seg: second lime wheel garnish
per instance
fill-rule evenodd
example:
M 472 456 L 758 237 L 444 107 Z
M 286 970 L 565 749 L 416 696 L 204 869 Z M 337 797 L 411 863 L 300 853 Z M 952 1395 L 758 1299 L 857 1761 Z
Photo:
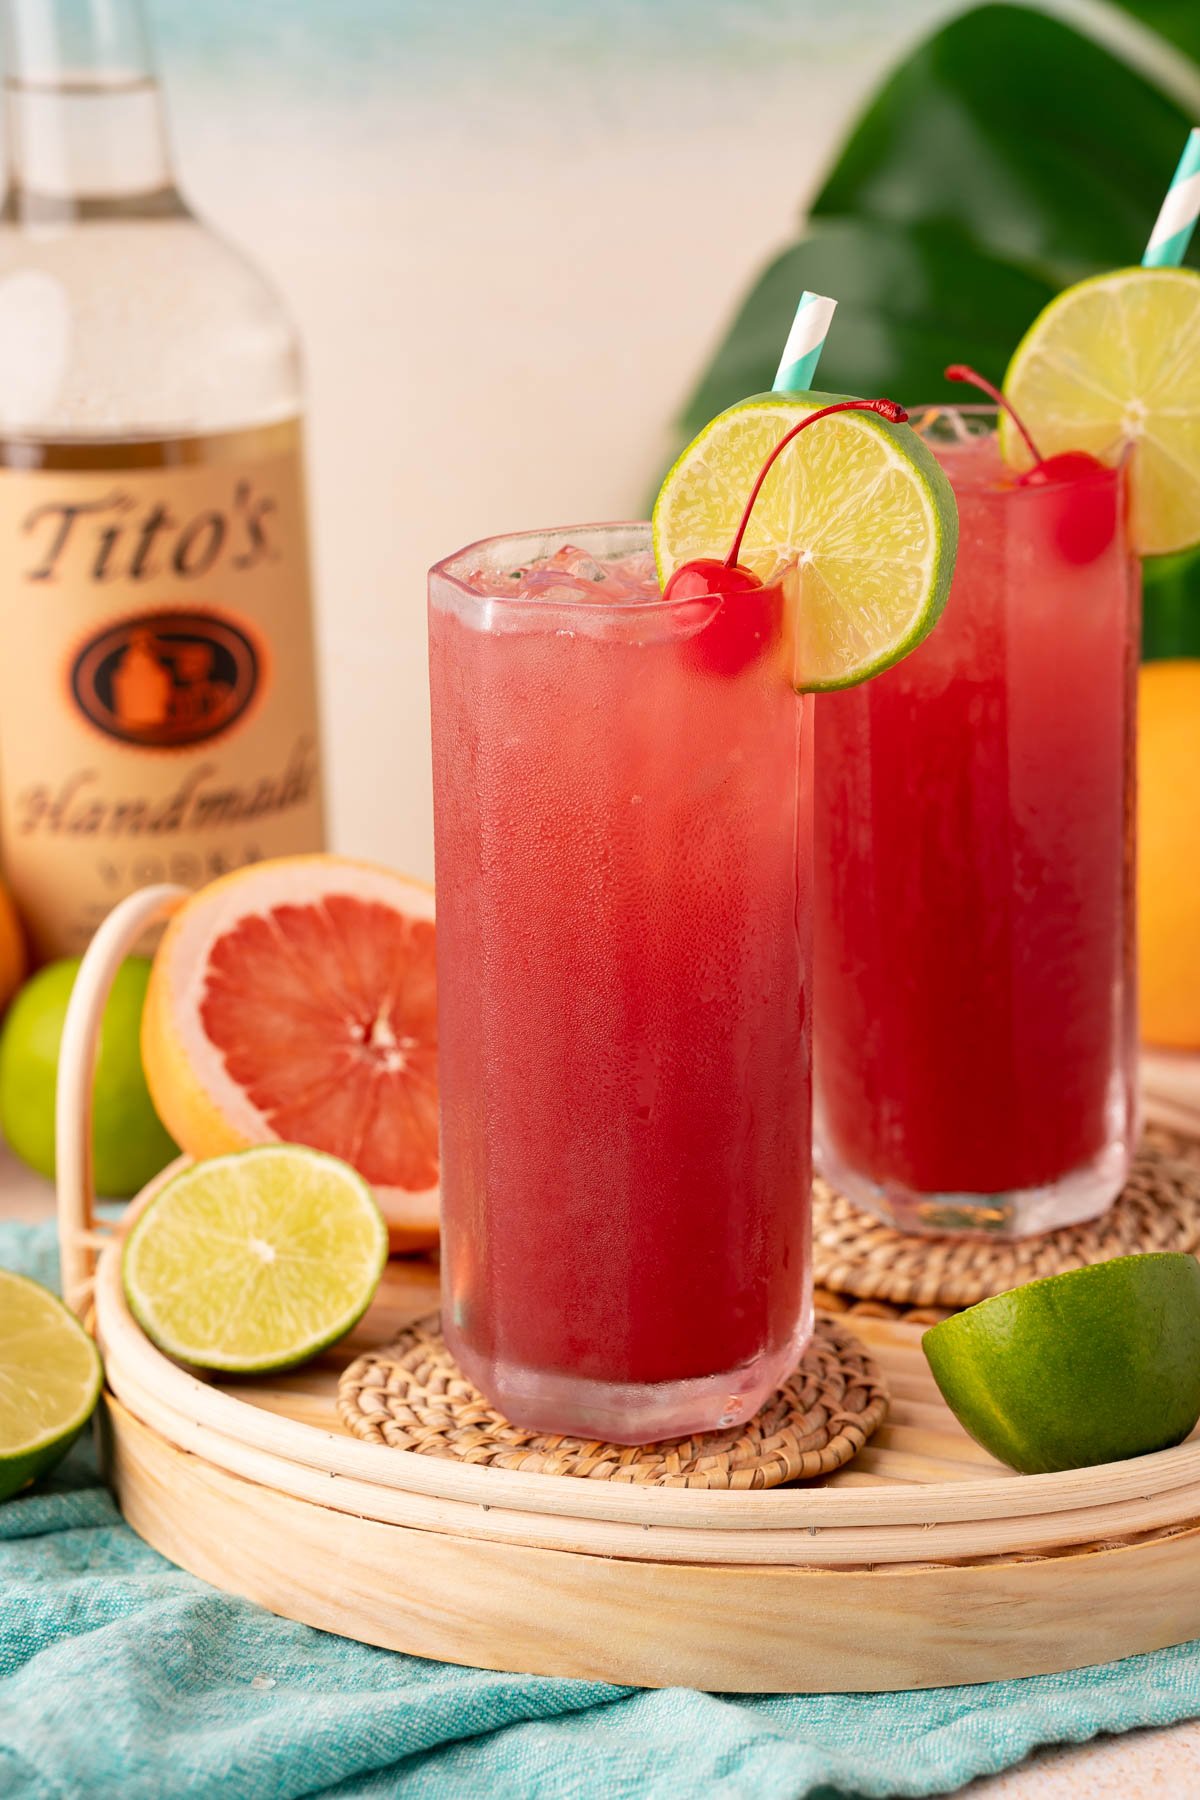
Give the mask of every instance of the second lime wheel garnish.
M 957 543 L 957 511 L 949 482 L 931 452 L 911 428 L 865 409 L 833 413 L 799 434 L 783 449 L 762 484 L 740 547 L 740 562 L 762 581 L 782 581 L 787 602 L 792 684 L 800 691 L 822 691 L 854 685 L 894 664 L 929 634 L 947 602 Z M 759 471 L 789 431 L 844 397 L 814 393 L 803 397 L 764 395 L 740 404 L 715 418 L 677 460 L 662 486 L 653 517 L 655 555 L 662 586 L 684 562 L 727 556 Z
M 1176 552 L 1200 541 L 1200 274 L 1191 269 L 1135 268 L 1093 277 L 1066 289 L 1035 320 L 1015 352 L 1004 381 L 1005 395 L 1023 416 L 1047 457 L 1066 451 L 1087 452 L 1111 465 L 1130 450 L 1131 533 L 1135 548 L 1143 555 Z M 1000 417 L 1001 450 L 1013 466 L 1026 467 L 1030 457 L 1009 417 Z

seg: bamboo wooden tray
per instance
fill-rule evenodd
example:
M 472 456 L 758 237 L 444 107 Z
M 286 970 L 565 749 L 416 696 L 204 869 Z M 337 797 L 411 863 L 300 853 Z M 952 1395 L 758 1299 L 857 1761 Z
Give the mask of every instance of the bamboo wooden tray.
M 891 1416 L 849 1468 L 807 1486 L 746 1493 L 639 1488 L 463 1465 L 358 1441 L 339 1425 L 336 1380 L 348 1360 L 436 1306 L 436 1275 L 427 1264 L 392 1263 L 369 1315 L 342 1345 L 289 1376 L 222 1382 L 199 1379 L 163 1357 L 141 1333 L 122 1299 L 118 1242 L 103 1239 L 94 1222 L 85 1151 L 95 1025 L 115 966 L 148 922 L 176 904 L 176 890 L 156 889 L 128 901 L 98 935 L 76 988 L 64 1041 L 59 1130 L 60 1212 L 65 1293 L 77 1310 L 92 1318 L 105 1355 L 112 1478 L 122 1512 L 143 1538 L 188 1570 L 289 1617 L 375 1645 L 498 1669 L 732 1691 L 847 1691 L 977 1682 L 1096 1663 L 1200 1637 L 1200 1438 L 1154 1456 L 1069 1474 L 1019 1478 L 971 1443 L 943 1404 L 924 1363 L 917 1325 L 856 1315 L 853 1327 L 882 1366 L 892 1393 Z

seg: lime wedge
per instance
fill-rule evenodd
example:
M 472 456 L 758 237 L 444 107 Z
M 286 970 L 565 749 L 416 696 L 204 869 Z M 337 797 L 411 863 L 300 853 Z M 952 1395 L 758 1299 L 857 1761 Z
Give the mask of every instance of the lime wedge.
M 199 1367 L 236 1372 L 282 1369 L 309 1358 L 345 1334 L 364 1313 L 375 1291 L 387 1257 L 387 1229 L 368 1185 L 352 1168 L 329 1155 L 301 1146 L 271 1144 L 191 1165 L 167 1183 L 138 1219 L 124 1246 L 122 1272 L 128 1305 L 149 1337 L 168 1354 Z
M 1016 349 L 1003 384 L 1006 395 L 1023 418 L 1045 458 L 1067 450 L 1083 450 L 1112 465 L 1131 446 L 1132 539 L 1144 555 L 1178 551 L 1200 540 L 1200 275 L 1192 270 L 1133 268 L 1089 279 L 1064 290 L 1036 319 Z M 1011 421 L 1001 417 L 1001 451 L 1013 467 L 1027 467 L 1031 459 Z
M 10 1496 L 58 1462 L 95 1410 L 102 1383 L 102 1364 L 93 1340 L 62 1302 L 36 1282 L 0 1269 L 0 1501 Z
M 984 1301 L 936 1325 L 923 1335 L 923 1349 L 944 1399 L 969 1434 L 999 1460 L 1026 1474 L 1090 1466 L 1140 1456 L 1180 1443 L 1200 1419 L 1200 1262 L 1184 1253 L 1155 1253 L 1125 1257 L 1045 1278 Z
M 910 428 L 862 411 L 833 415 L 797 437 L 770 471 L 752 514 L 740 559 L 766 582 L 783 575 L 793 684 L 799 691 L 820 691 L 854 685 L 898 661 L 927 635 L 941 615 L 949 590 L 957 541 L 957 514 L 951 486 L 930 450 Z M 688 446 L 667 475 L 653 513 L 653 535 L 659 578 L 664 585 L 677 566 L 696 557 L 726 557 L 755 478 L 770 452 L 790 427 L 842 395 L 757 396 L 722 413 Z

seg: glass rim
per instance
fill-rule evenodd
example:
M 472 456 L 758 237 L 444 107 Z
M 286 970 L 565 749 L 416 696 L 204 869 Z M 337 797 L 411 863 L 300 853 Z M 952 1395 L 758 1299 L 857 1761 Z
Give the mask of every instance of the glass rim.
M 949 415 L 971 422 L 997 421 L 1002 410 L 995 402 L 985 401 L 960 404 L 956 401 L 922 403 L 908 408 L 910 428 L 935 452 L 944 446 L 954 447 L 954 437 L 932 440 L 928 430 Z M 1072 478 L 1064 477 L 1029 486 L 1001 485 L 992 477 L 980 473 L 961 481 L 955 480 L 955 491 L 959 493 L 1000 492 L 1023 499 L 1071 485 Z M 1125 441 L 1115 462 L 1103 463 L 1103 474 L 1117 484 L 1126 476 L 1133 447 L 1131 443 Z M 976 433 L 957 440 L 962 444 L 986 442 L 986 433 Z M 1016 474 L 1021 473 L 1004 464 L 1005 471 Z
M 466 578 L 469 571 L 494 560 L 493 565 L 502 567 L 509 558 L 496 556 L 503 547 L 523 545 L 531 547 L 525 554 L 518 554 L 510 560 L 518 567 L 575 541 L 586 550 L 589 540 L 620 538 L 635 540 L 609 554 L 624 555 L 652 549 L 651 524 L 647 519 L 587 522 L 493 534 L 471 542 L 432 565 L 427 573 L 431 592 L 435 581 L 448 584 L 465 600 L 482 609 L 494 605 L 507 609 L 562 610 L 566 607 L 586 609 L 590 614 L 629 618 L 670 610 L 695 607 L 695 598 L 667 600 L 660 591 L 651 599 L 614 601 L 583 595 L 568 601 L 550 596 L 484 592 Z
M 624 545 L 608 553 L 626 555 L 653 548 L 650 521 L 622 519 L 530 528 L 491 534 L 471 541 L 429 567 L 428 581 L 431 591 L 435 582 L 449 584 L 463 601 L 484 609 L 494 604 L 505 609 L 561 610 L 565 601 L 551 597 L 484 592 L 466 578 L 471 570 L 489 564 L 500 567 L 507 558 L 496 555 L 507 547 L 527 546 L 512 558 L 517 567 L 576 540 L 585 548 L 598 539 L 626 539 Z M 922 427 L 933 425 L 939 416 L 953 415 L 973 421 L 996 420 L 1001 410 L 994 402 L 923 402 L 908 409 L 911 428 L 928 443 Z M 667 600 L 660 590 L 652 599 L 611 601 L 592 596 L 572 598 L 569 605 L 597 615 L 618 615 L 627 618 L 696 605 L 693 599 Z M 998 486 L 994 478 L 983 476 L 956 484 L 956 492 L 1001 492 L 1013 498 L 1034 500 L 1051 488 L 1067 485 L 1064 481 L 1026 487 Z M 1126 474 L 1132 446 L 1126 445 L 1118 462 L 1106 465 L 1104 472 L 1118 483 Z

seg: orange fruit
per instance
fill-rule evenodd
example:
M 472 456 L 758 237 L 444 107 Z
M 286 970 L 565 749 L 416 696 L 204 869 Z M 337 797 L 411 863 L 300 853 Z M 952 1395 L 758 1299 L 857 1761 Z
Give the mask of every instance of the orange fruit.
M 23 980 L 27 969 L 28 960 L 24 933 L 8 888 L 0 881 L 0 1010 L 7 1006 Z
M 1200 778 L 1200 660 L 1166 660 L 1147 663 L 1140 669 L 1138 763 L 1138 882 L 1141 1031 L 1145 1042 L 1165 1047 L 1200 1048 Z
M 392 1249 L 411 1250 L 437 1241 L 438 1181 L 434 897 L 430 886 L 379 867 L 329 855 L 280 858 L 238 870 L 189 897 L 171 921 L 155 957 L 142 1025 L 142 1052 L 150 1091 L 164 1124 L 187 1154 L 200 1159 L 275 1140 L 308 1145 L 349 1162 L 371 1184 L 388 1224 Z

